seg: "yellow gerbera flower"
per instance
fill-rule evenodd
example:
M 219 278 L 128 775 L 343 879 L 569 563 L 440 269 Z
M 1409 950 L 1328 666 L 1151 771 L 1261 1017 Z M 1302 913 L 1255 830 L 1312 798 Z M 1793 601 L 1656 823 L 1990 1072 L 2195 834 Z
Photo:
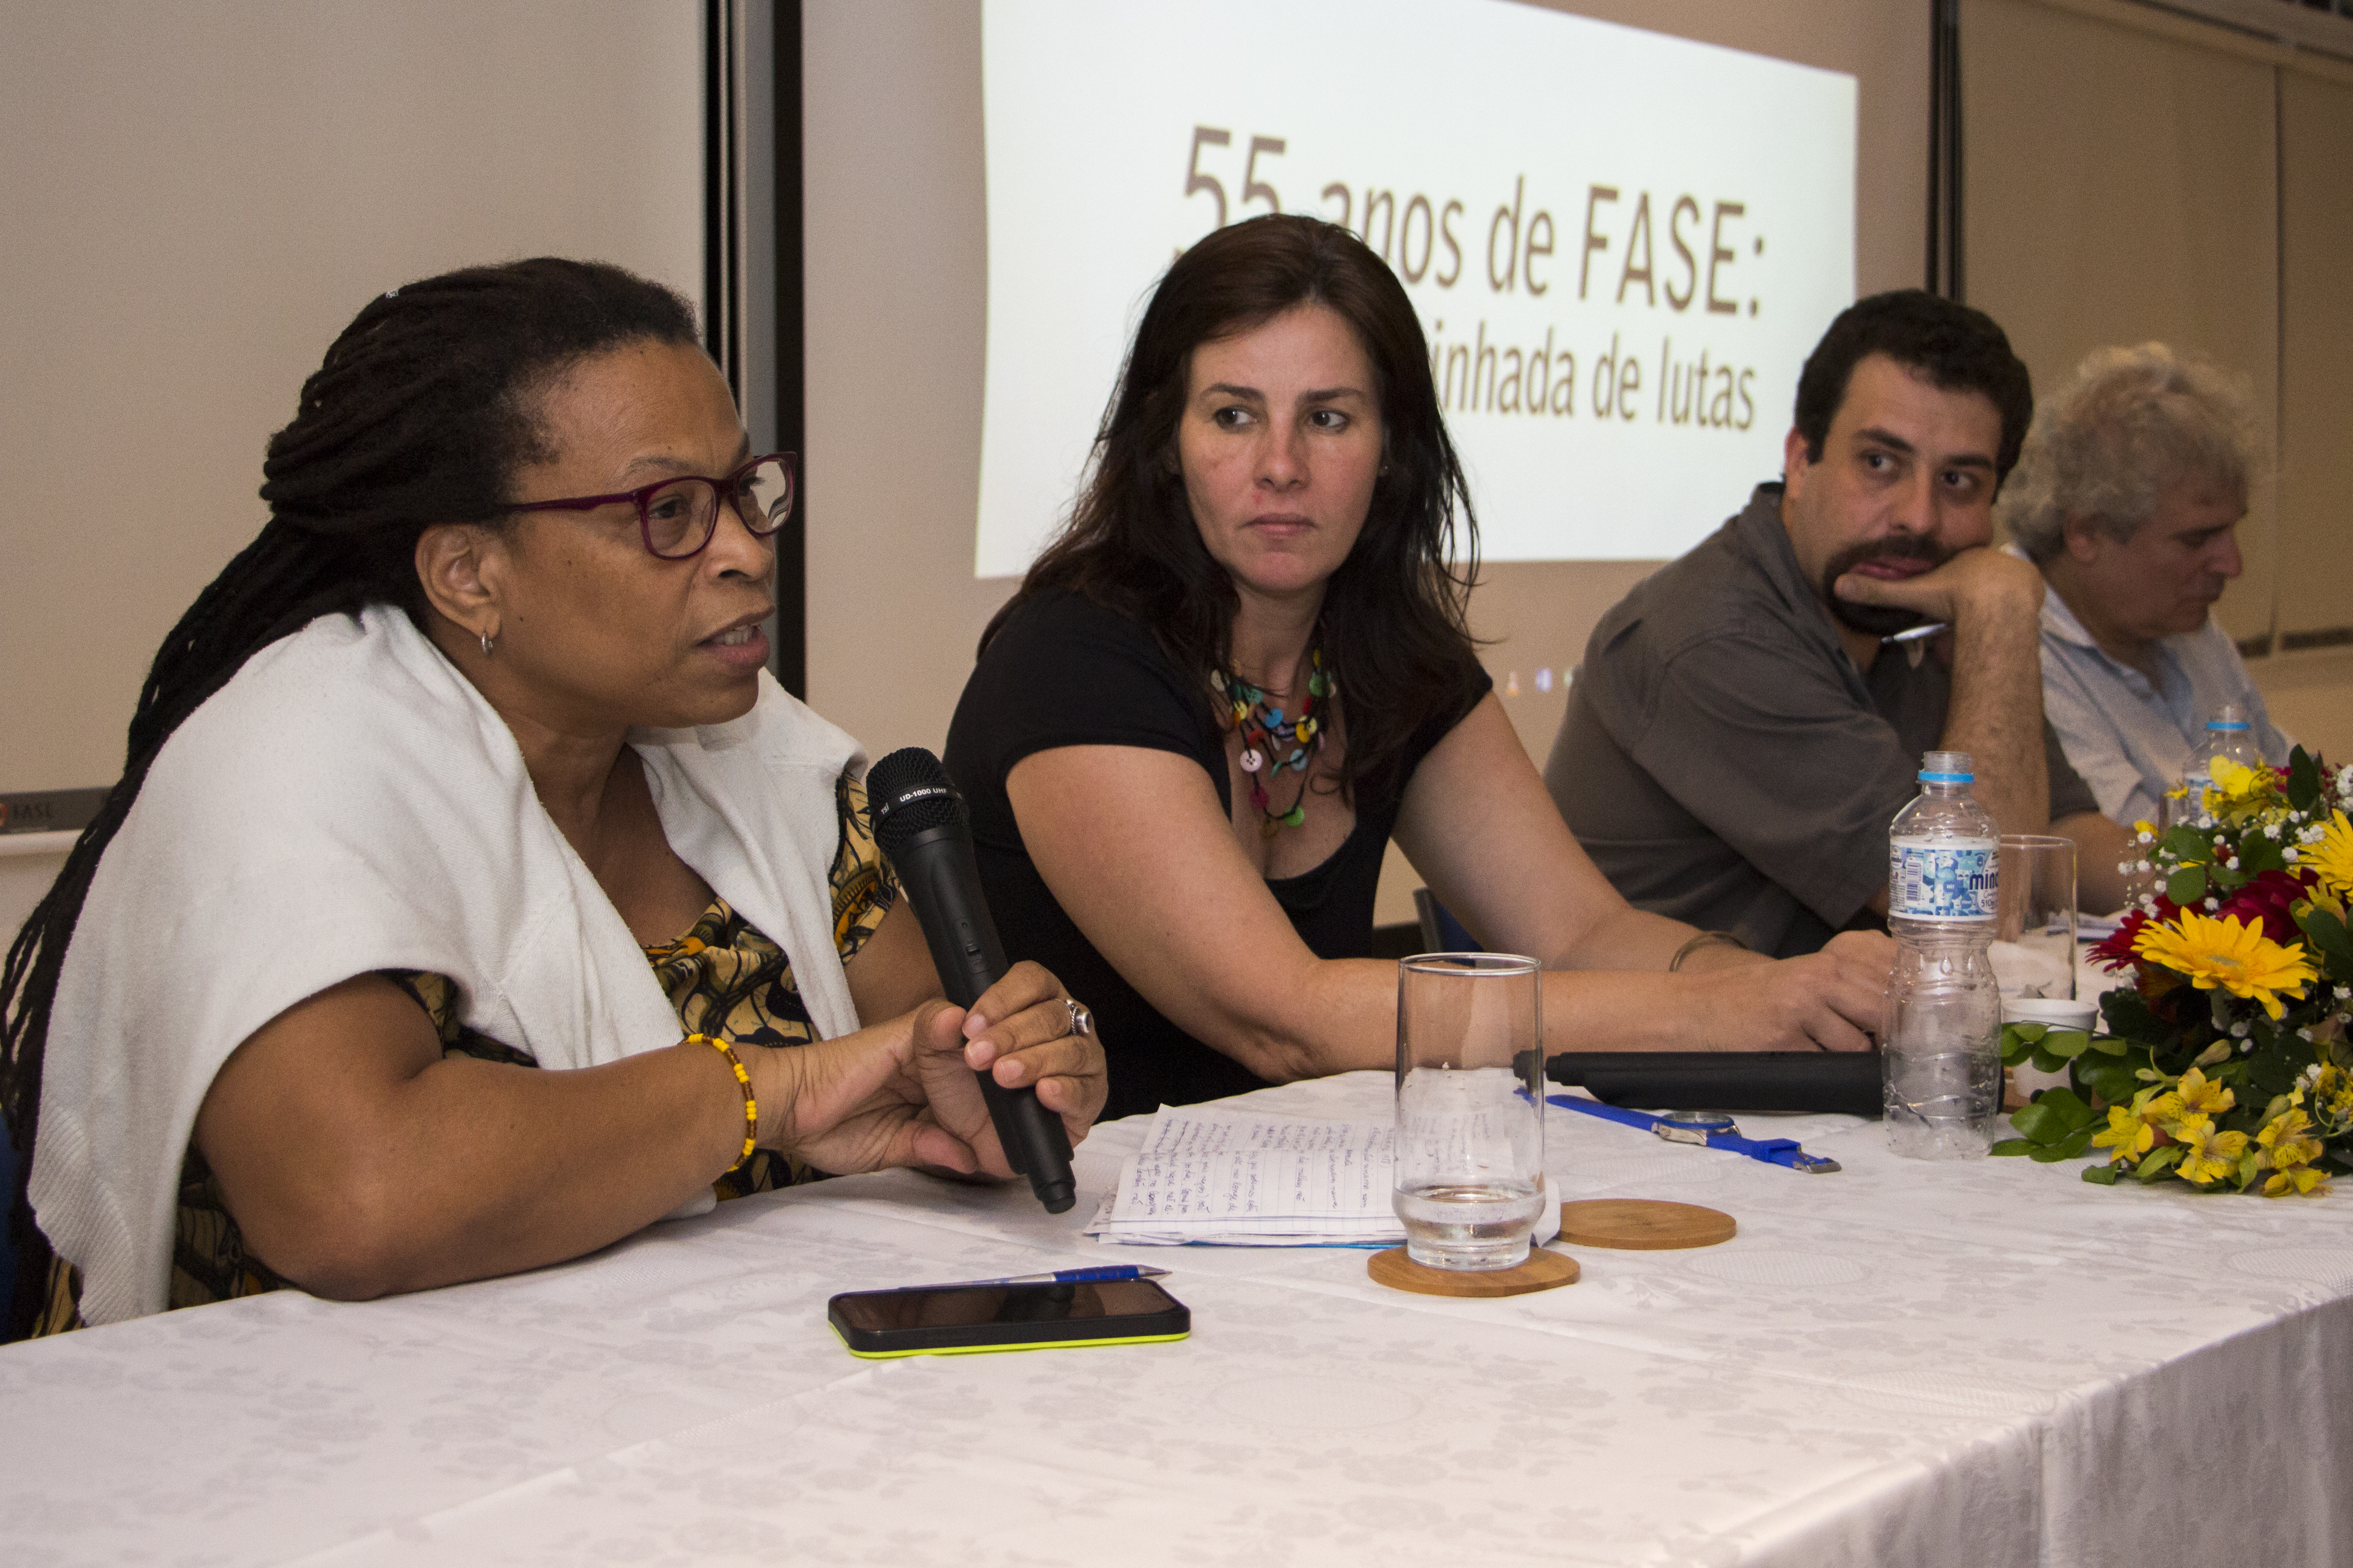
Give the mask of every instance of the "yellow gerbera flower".
M 2192 1067 L 2184 1074 L 2177 1087 L 2179 1108 L 2172 1114 L 2195 1113 L 2215 1116 L 2232 1108 L 2235 1102 L 2234 1091 L 2205 1079 L 2201 1069 Z
M 2248 1139 L 2242 1131 L 2216 1132 L 2209 1117 L 2193 1114 L 2184 1117 L 2171 1131 L 2183 1151 L 2175 1168 L 2184 1179 L 2200 1185 L 2234 1173 Z
M 2200 990 L 2224 989 L 2232 995 L 2255 1000 L 2274 1022 L 2284 1015 L 2278 993 L 2299 997 L 2318 973 L 2306 959 L 2302 942 L 2284 947 L 2263 935 L 2260 921 L 2230 917 L 2215 919 L 2184 909 L 2172 922 L 2147 922 L 2134 940 L 2134 952 L 2154 963 L 2184 975 Z
M 2263 1192 L 2267 1198 L 2286 1195 L 2292 1192 L 2296 1195 L 2307 1195 L 2326 1186 L 2330 1179 L 2327 1174 L 2307 1166 L 2274 1173 L 2264 1182 Z
M 2153 1145 L 2156 1130 L 2152 1124 L 2122 1106 L 2113 1106 L 2108 1109 L 2108 1127 L 2091 1139 L 2093 1146 L 2113 1149 L 2112 1163 L 2135 1160 L 2149 1152 Z
M 2319 1141 L 2310 1136 L 2312 1125 L 2305 1111 L 2292 1108 L 2282 1112 L 2259 1131 L 2255 1138 L 2270 1168 L 2281 1171 L 2309 1164 L 2320 1156 L 2323 1148 Z
M 2303 850 L 2302 864 L 2314 869 L 2326 888 L 2341 897 L 2353 897 L 2353 825 L 2342 810 L 2334 813 L 2320 842 Z

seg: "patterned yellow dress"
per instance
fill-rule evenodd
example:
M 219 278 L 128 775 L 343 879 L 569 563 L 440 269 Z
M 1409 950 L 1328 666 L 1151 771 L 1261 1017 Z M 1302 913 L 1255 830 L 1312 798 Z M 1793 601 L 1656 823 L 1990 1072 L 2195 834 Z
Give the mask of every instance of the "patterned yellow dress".
M 701 1033 L 738 1045 L 788 1046 L 811 1042 L 816 1037 L 786 952 L 716 895 L 690 930 L 670 942 L 643 949 L 681 1020 L 681 1033 Z M 184 1158 L 168 1306 L 179 1308 L 270 1291 L 291 1285 L 247 1249 L 210 1167 L 192 1142 Z M 828 873 L 835 945 L 843 963 L 860 951 L 899 897 L 897 882 L 871 837 L 862 784 L 845 772 L 835 785 L 840 839 Z M 458 989 L 448 978 L 430 972 L 382 971 L 427 1011 L 446 1054 L 536 1068 L 533 1057 L 461 1025 Z M 715 1195 L 724 1200 L 819 1177 L 821 1173 L 768 1150 L 758 1150 L 744 1164 L 713 1183 Z M 32 1332 L 37 1336 L 79 1328 L 80 1272 L 61 1259 L 52 1259 L 47 1301 Z

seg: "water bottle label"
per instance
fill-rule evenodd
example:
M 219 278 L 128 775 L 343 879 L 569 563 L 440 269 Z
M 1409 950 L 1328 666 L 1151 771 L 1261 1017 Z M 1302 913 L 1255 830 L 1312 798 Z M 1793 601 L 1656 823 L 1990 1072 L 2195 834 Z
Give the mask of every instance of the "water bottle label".
M 1890 918 L 1930 921 L 1968 922 L 1993 921 L 1998 915 L 1999 841 L 1988 839 L 1897 839 L 1891 842 Z

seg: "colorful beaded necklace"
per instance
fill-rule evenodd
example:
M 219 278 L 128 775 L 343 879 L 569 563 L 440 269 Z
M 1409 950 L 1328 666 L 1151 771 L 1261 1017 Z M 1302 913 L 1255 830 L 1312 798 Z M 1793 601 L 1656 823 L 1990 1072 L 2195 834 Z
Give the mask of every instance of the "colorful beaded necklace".
M 1282 827 L 1302 826 L 1309 762 L 1324 746 L 1324 722 L 1315 716 L 1317 701 L 1336 692 L 1336 681 L 1324 671 L 1320 647 L 1311 650 L 1307 689 L 1295 715 L 1267 706 L 1265 691 L 1222 669 L 1211 671 L 1210 679 L 1223 701 L 1220 716 L 1225 729 L 1239 729 L 1244 744 L 1240 764 L 1249 776 L 1251 799 L 1261 814 L 1261 835 L 1271 839 Z M 1300 773 L 1299 789 L 1288 810 L 1275 810 L 1265 782 L 1286 768 Z

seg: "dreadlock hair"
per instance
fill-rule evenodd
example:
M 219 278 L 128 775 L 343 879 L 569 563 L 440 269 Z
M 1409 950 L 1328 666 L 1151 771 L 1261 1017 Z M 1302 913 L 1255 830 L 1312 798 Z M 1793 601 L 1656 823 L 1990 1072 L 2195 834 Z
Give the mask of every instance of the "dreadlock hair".
M 1459 696 L 1476 655 L 1465 612 L 1477 565 L 1477 525 L 1462 468 L 1445 427 L 1426 342 L 1412 303 L 1391 269 L 1347 229 L 1307 216 L 1270 214 L 1219 229 L 1186 251 L 1165 274 L 1146 309 L 1096 439 L 1090 473 L 1070 519 L 983 634 L 982 651 L 1022 604 L 1049 588 L 1068 587 L 1149 627 L 1172 664 L 1195 680 L 1206 722 L 1211 720 L 1209 673 L 1228 661 L 1239 595 L 1226 571 L 1209 555 L 1189 506 L 1176 450 L 1193 353 L 1202 343 L 1244 333 L 1300 305 L 1323 305 L 1346 321 L 1371 365 L 1385 437 L 1384 467 L 1355 547 L 1326 584 L 1318 635 L 1345 715 L 1347 747 L 1337 785 L 1345 799 L 1362 788 L 1381 798 L 1399 788 L 1412 733 Z
M 171 733 L 259 651 L 322 616 L 395 604 L 422 622 L 426 607 L 413 557 L 421 532 L 436 523 L 493 523 L 513 498 L 509 480 L 520 463 L 553 458 L 538 417 L 541 394 L 580 359 L 633 342 L 696 343 L 693 310 L 672 290 L 607 264 L 545 258 L 456 271 L 390 290 L 366 303 L 302 387 L 295 418 L 269 441 L 260 496 L 271 514 L 260 531 L 198 595 L 159 648 L 134 710 L 122 775 L 70 851 L 61 873 L 9 947 L 0 976 L 0 1104 L 21 1162 L 10 1201 L 10 1229 L 18 1261 L 15 1300 L 0 1341 L 25 1334 L 47 1298 L 49 1253 L 26 1197 L 37 1128 L 43 1059 L 61 965 L 99 862 Z

